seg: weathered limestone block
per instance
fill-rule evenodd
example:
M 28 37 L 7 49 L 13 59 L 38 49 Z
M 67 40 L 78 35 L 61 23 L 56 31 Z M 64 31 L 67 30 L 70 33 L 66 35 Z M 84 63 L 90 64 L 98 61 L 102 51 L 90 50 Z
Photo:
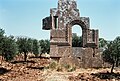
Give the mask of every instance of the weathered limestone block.
M 59 62 L 62 66 L 63 65 L 67 64 L 73 66 L 79 67 L 80 64 L 79 63 L 78 59 L 73 55 L 72 54 L 72 48 L 69 46 L 65 47 L 67 46 L 63 47 L 61 47 L 60 46 L 59 51 L 64 51 L 59 53 L 63 53 L 63 54 Z
M 50 45 L 50 56 L 52 57 L 62 57 L 60 56 L 59 56 L 58 51 L 58 46 L 56 45 Z
M 60 42 L 64 41 L 62 42 L 66 41 L 65 36 L 66 38 L 66 34 L 65 30 L 51 30 L 51 37 L 52 41 L 58 41 L 56 42 L 62 41 Z
M 90 21 L 89 17 L 80 17 L 80 20 L 85 23 L 86 27 L 88 27 L 89 30 L 90 26 Z
M 52 29 L 52 17 L 50 16 L 43 19 L 43 28 L 44 30 L 48 30 Z
M 102 67 L 102 61 L 101 56 L 98 52 L 96 56 L 93 56 L 93 54 L 94 50 L 91 48 L 82 48 L 78 47 L 74 47 L 72 48 L 73 54 L 74 56 L 78 58 L 76 59 L 80 59 L 79 60 L 80 67 L 85 68 L 98 67 Z

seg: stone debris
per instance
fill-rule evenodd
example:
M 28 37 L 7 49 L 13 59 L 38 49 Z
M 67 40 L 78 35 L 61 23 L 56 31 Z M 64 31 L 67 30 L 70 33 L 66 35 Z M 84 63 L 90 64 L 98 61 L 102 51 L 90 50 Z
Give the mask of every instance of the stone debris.
M 79 68 L 81 69 L 76 69 L 76 70 L 72 72 L 63 71 L 57 72 L 59 71 L 52 70 L 48 68 L 49 69 L 45 68 L 40 69 L 42 68 L 40 67 L 45 67 L 49 66 L 49 59 L 43 58 L 30 58 L 29 57 L 28 62 L 25 63 L 21 61 L 17 63 L 11 62 L 13 63 L 10 63 L 3 61 L 2 65 L 0 66 L 0 81 L 120 81 L 120 68 L 115 68 L 114 70 L 115 74 L 112 75 L 112 76 L 109 74 L 110 70 L 110 68 L 102 69 L 103 68 L 99 69 L 95 69 L 89 68 L 90 69 L 85 69 Z M 104 76 L 110 79 L 102 79 L 100 78 L 102 77 L 104 78 Z M 6 72 L 2 74 L 1 73 L 2 71 L 1 70 L 3 70 Z M 19 59 L 21 59 L 21 55 L 20 57 L 16 57 Z M 20 60 L 15 60 L 18 61 Z M 108 73 L 107 75 L 106 74 L 107 73 Z M 109 75 L 111 76 L 107 76 Z M 33 61 L 35 62 L 32 62 Z M 105 73 L 105 76 L 104 74 Z
M 49 65 L 49 63 L 48 59 L 44 58 L 46 59 L 42 58 L 31 58 L 27 60 L 29 61 L 25 62 L 24 62 L 21 56 L 22 55 L 16 57 L 16 61 L 13 61 L 10 63 L 3 61 L 2 65 L 0 65 L 0 71 L 2 67 L 3 68 L 7 70 L 8 70 L 8 72 L 1 74 L 0 72 L 0 81 L 45 81 L 41 79 L 43 78 L 42 77 L 43 71 L 42 71 L 44 68 L 41 69 L 41 67 L 43 67 Z
M 42 54 L 41 57 L 51 58 L 50 57 L 50 55 L 46 53 L 44 54 Z

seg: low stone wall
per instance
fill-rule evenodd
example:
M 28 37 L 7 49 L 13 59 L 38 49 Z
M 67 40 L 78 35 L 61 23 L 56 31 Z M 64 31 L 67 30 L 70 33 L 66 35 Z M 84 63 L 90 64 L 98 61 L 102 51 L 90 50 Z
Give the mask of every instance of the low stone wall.
M 75 66 L 79 68 L 98 68 L 105 67 L 109 67 L 111 66 L 107 63 L 103 61 L 101 56 L 102 52 L 100 49 L 95 49 L 95 51 L 94 50 L 91 48 L 76 47 L 72 47 L 72 48 L 68 46 L 60 46 L 59 45 L 58 50 L 54 50 L 51 55 L 51 59 L 61 64 L 68 64 L 72 66 Z M 93 56 L 94 53 L 95 52 L 95 56 L 94 54 Z
M 77 47 L 73 47 L 72 50 L 74 56 L 77 57 L 78 61 L 79 59 L 80 67 L 83 68 L 94 68 L 92 67 L 97 68 L 102 67 L 103 63 L 102 59 L 101 58 L 101 54 L 100 53 L 96 53 L 94 57 L 93 54 L 94 52 L 92 48 L 83 48 Z

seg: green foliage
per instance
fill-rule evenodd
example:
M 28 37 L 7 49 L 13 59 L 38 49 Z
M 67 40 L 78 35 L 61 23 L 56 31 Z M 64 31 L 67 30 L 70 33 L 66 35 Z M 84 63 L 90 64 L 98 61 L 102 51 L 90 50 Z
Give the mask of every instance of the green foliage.
M 33 51 L 33 39 L 29 38 L 27 38 L 26 43 L 27 41 L 26 46 L 27 47 L 28 47 L 27 51 L 28 49 L 28 52 L 32 53 Z
M 104 61 L 107 62 L 112 63 L 110 64 L 114 63 L 114 58 L 113 57 L 114 53 L 114 49 L 113 48 L 115 47 L 112 46 L 113 42 L 110 42 L 107 46 L 106 50 L 103 52 L 102 56 Z
M 5 32 L 4 30 L 0 28 L 0 37 L 4 36 Z
M 76 70 L 76 67 L 72 67 L 68 69 L 68 72 L 71 72 Z
M 29 49 L 28 50 L 28 45 L 27 40 L 29 39 L 25 38 L 17 38 L 17 43 L 19 51 L 19 53 L 27 52 L 25 53 L 27 53 Z
M 55 61 L 54 61 L 49 64 L 49 68 L 52 70 L 55 70 L 59 72 L 64 71 L 71 72 L 76 70 L 76 67 L 74 66 L 72 66 L 68 64 L 60 64 Z
M 51 62 L 49 66 L 50 69 L 55 70 L 57 68 L 58 64 L 55 62 Z
M 33 41 L 33 49 L 32 47 L 33 51 L 33 54 L 35 54 L 35 56 L 38 56 L 39 52 L 39 45 L 37 40 L 35 38 Z
M 72 37 L 72 47 L 82 47 L 82 37 L 80 37 L 75 34 L 73 34 Z
M 17 38 L 17 43 L 19 51 L 19 53 L 24 53 L 24 61 L 27 61 L 27 54 L 30 52 L 32 52 L 32 39 L 28 38 L 24 38 L 20 37 L 22 38 Z
M 104 39 L 102 38 L 99 38 L 99 47 L 101 48 L 105 48 L 105 45 L 106 47 L 108 42 Z
M 112 41 L 108 44 L 106 49 L 105 50 L 102 55 L 104 61 L 109 63 L 113 65 L 111 71 L 112 73 L 113 71 L 114 65 L 118 66 L 120 63 L 120 37 L 118 37 L 113 41 Z
M 56 71 L 61 72 L 63 71 L 63 67 L 60 65 L 58 65 Z
M 17 46 L 15 41 L 14 36 L 10 36 L 8 37 L 4 35 L 5 33 L 3 29 L 0 29 L 0 53 L 4 58 L 6 61 L 9 61 L 13 59 L 17 52 Z
M 50 49 L 50 41 L 48 40 L 41 40 L 39 41 L 41 49 L 41 53 L 48 53 L 49 55 Z
M 40 48 L 38 40 L 29 38 L 25 38 L 19 37 L 18 39 L 17 37 L 17 42 L 19 50 L 19 53 L 24 53 L 25 58 L 23 59 L 26 60 L 27 56 L 27 55 L 29 52 L 35 54 L 35 56 L 39 56 L 38 55 L 40 51 Z
M 3 47 L 2 54 L 6 61 L 8 61 L 12 60 L 17 53 L 17 46 L 15 40 L 13 36 L 8 36 L 10 37 L 4 37 L 4 42 Z
M 49 40 L 40 40 L 38 43 L 38 40 L 25 37 L 19 37 L 16 39 L 15 40 L 14 36 L 10 36 L 8 37 L 4 35 L 5 33 L 5 31 L 4 30 L 0 28 L 0 55 L 1 55 L 6 59 L 4 60 L 9 61 L 13 59 L 15 55 L 19 53 L 20 54 L 24 53 L 22 54 L 24 54 L 24 58 L 25 62 L 27 59 L 27 55 L 28 53 L 32 53 L 36 55 L 37 57 L 40 52 L 41 51 L 43 53 L 49 53 L 50 51 L 50 44 Z
M 2 53 L 4 41 L 4 33 L 5 33 L 3 29 L 0 29 L 0 56 Z
M 70 72 L 77 70 L 76 69 L 76 67 L 69 64 L 62 64 L 62 68 L 63 67 L 65 71 Z
M 71 66 L 69 64 L 66 64 L 62 65 L 64 68 L 68 70 Z

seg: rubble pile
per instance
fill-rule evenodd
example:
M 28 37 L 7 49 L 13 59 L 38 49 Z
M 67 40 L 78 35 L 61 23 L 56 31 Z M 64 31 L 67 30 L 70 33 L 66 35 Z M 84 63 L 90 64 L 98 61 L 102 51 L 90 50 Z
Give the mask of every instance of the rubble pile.
M 3 61 L 1 66 L 0 64 L 0 70 L 3 69 L 5 69 L 7 72 L 0 71 L 0 81 L 42 81 L 42 77 L 41 79 L 43 73 L 42 69 L 43 69 L 45 68 L 40 69 L 40 67 L 45 67 L 45 66 L 50 64 L 48 64 L 49 62 L 48 60 L 50 59 L 38 58 L 29 58 L 28 56 L 27 62 L 24 62 L 23 60 L 23 56 L 19 55 L 21 56 L 17 56 L 16 59 L 11 62 L 9 62 Z
M 48 58 L 38 57 L 34 57 L 30 55 L 27 59 L 27 61 L 26 63 L 23 59 L 23 56 L 17 56 L 16 59 L 10 62 L 7 62 L 3 60 L 1 65 L 0 66 L 0 81 L 120 81 L 120 68 L 114 68 L 114 73 L 111 74 L 110 72 L 110 68 L 103 69 L 105 68 L 97 69 L 90 68 L 86 69 L 82 69 L 84 68 L 77 69 L 74 71 L 73 72 L 61 71 L 60 72 L 49 69 L 50 59 Z M 2 60 L 1 58 L 0 61 Z

